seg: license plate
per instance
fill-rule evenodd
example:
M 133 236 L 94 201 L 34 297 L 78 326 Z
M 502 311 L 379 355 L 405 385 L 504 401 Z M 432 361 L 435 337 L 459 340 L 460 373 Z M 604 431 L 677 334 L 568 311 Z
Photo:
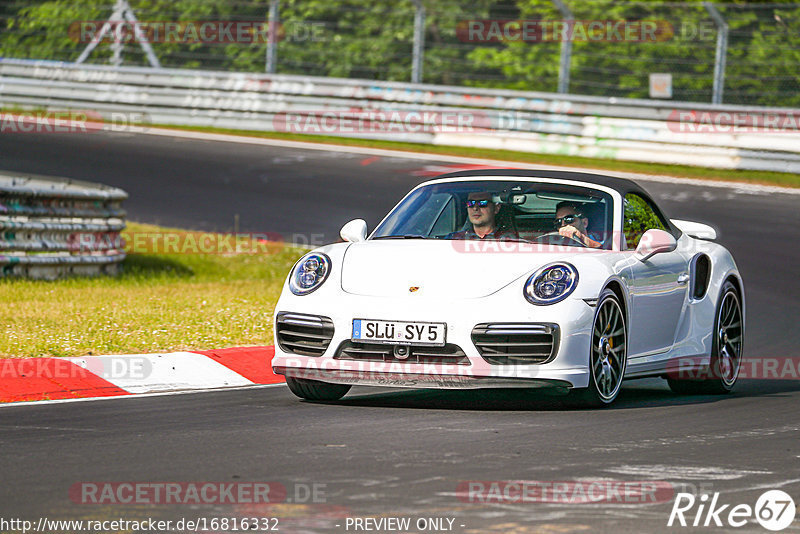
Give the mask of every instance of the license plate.
M 392 321 L 358 319 L 353 319 L 352 341 L 400 344 L 443 346 L 446 341 L 446 323 Z

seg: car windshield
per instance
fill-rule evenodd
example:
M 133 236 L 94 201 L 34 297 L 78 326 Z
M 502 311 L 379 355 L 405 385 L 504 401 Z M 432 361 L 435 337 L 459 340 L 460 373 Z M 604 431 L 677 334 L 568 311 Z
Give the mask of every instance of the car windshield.
M 518 181 L 481 180 L 440 183 L 421 187 L 406 197 L 375 230 L 371 239 L 495 239 L 547 243 L 571 246 L 585 246 L 584 244 L 559 234 L 559 230 L 567 226 L 573 226 L 598 244 L 597 248 L 611 249 L 612 212 L 612 199 L 607 193 L 588 188 L 559 184 Z M 486 235 L 485 229 L 492 230 Z

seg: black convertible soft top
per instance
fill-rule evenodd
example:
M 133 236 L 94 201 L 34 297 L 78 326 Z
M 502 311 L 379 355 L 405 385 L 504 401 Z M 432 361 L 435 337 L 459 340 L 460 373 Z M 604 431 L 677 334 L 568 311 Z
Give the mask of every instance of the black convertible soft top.
M 639 193 L 650 199 L 649 194 L 635 182 L 627 179 L 591 173 L 564 171 L 518 169 L 497 168 L 495 169 L 484 169 L 461 171 L 440 175 L 432 179 L 440 179 L 463 177 L 500 176 L 535 178 L 547 178 L 580 181 L 608 187 L 617 191 L 623 196 L 630 192 Z

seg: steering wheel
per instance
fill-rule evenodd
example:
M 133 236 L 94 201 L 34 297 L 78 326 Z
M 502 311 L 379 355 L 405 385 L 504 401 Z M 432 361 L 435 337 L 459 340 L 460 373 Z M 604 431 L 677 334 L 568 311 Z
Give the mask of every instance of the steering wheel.
M 535 242 L 539 242 L 547 244 L 558 245 L 573 246 L 576 244 L 582 247 L 586 247 L 586 244 L 579 240 L 572 237 L 563 236 L 557 231 L 553 231 L 539 236 L 532 241 Z

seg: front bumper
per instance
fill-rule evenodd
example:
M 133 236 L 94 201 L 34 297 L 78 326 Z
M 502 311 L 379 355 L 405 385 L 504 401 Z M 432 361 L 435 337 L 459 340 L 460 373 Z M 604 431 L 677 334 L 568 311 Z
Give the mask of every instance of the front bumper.
M 406 388 L 465 389 L 496 388 L 570 388 L 574 386 L 568 381 L 553 379 L 530 379 L 481 376 L 467 376 L 460 374 L 421 373 L 403 372 L 347 370 L 340 369 L 326 370 L 305 369 L 290 367 L 273 367 L 274 372 L 285 376 L 319 381 L 329 383 Z
M 277 374 L 332 383 L 394 387 L 458 389 L 489 388 L 534 388 L 538 387 L 579 388 L 587 387 L 589 382 L 589 345 L 594 308 L 581 299 L 574 298 L 549 306 L 533 306 L 519 298 L 510 299 L 498 294 L 479 299 L 448 300 L 429 298 L 378 298 L 338 293 L 335 299 L 326 298 L 323 293 L 299 297 L 285 291 L 278 303 L 275 313 L 288 312 L 330 317 L 334 327 L 333 337 L 326 350 L 320 356 L 305 356 L 283 350 L 276 337 L 273 370 Z M 467 356 L 468 364 L 415 363 L 403 361 L 371 361 L 340 359 L 334 357 L 343 342 L 351 339 L 353 318 L 432 322 L 447 323 L 447 343 L 457 345 Z M 491 364 L 481 356 L 470 335 L 475 326 L 484 323 L 518 323 L 557 324 L 561 333 L 556 354 L 549 362 L 540 364 Z

